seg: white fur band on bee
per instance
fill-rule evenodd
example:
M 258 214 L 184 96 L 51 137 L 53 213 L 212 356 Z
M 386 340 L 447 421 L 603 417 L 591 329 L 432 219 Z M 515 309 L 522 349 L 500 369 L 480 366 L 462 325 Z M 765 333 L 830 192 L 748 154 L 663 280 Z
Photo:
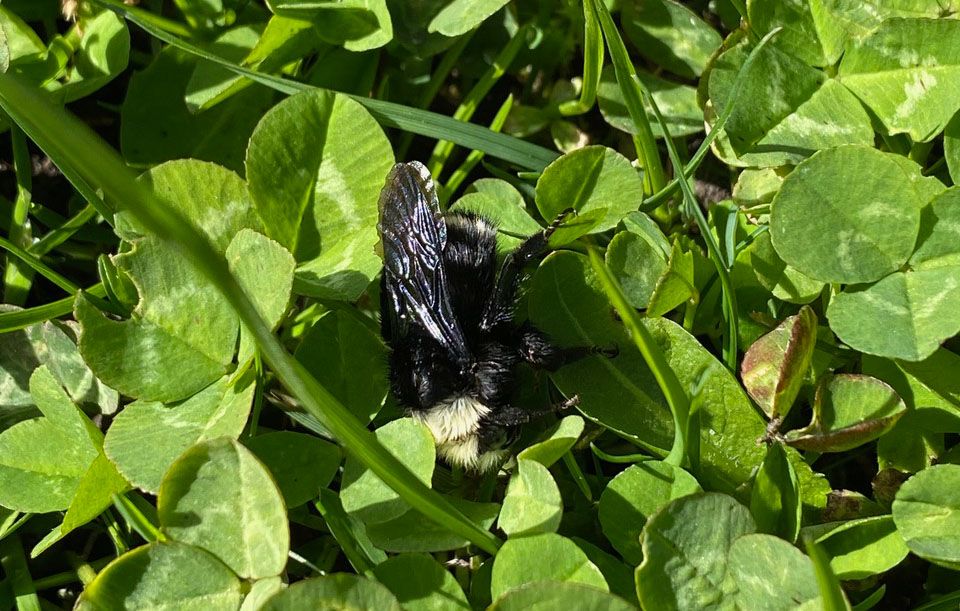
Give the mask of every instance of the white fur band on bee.
M 411 416 L 428 426 L 435 440 L 438 452 L 443 459 L 450 463 L 469 469 L 483 471 L 501 464 L 509 452 L 505 450 L 481 452 L 478 433 L 481 419 L 492 411 L 475 398 L 468 396 L 456 396 L 439 403 L 427 410 L 413 411 Z

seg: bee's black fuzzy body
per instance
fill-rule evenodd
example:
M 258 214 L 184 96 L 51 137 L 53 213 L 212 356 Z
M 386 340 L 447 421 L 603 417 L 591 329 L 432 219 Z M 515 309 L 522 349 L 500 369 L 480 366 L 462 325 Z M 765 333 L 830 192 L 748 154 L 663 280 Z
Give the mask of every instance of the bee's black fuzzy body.
M 436 440 L 439 454 L 449 463 L 480 472 L 499 466 L 509 454 L 506 447 L 515 437 L 521 424 L 555 409 L 531 413 L 508 404 L 515 385 L 515 368 L 522 360 L 536 367 L 556 368 L 567 359 L 587 353 L 581 349 L 566 350 L 555 347 L 543 333 L 528 324 L 518 325 L 514 320 L 514 308 L 524 266 L 542 258 L 547 253 L 547 239 L 554 226 L 530 238 L 504 260 L 498 271 L 495 225 L 481 216 L 460 212 L 441 214 L 430 175 L 421 163 L 397 164 L 388 176 L 380 200 L 379 230 L 384 261 L 381 291 L 381 323 L 383 336 L 390 349 L 389 363 L 391 387 L 399 402 L 429 427 Z

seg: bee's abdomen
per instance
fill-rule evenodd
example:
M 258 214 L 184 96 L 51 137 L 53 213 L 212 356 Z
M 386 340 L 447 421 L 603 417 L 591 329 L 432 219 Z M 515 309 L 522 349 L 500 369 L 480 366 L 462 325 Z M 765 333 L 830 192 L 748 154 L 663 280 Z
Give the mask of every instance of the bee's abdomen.
M 447 398 L 426 410 L 413 411 L 411 415 L 429 428 L 435 440 L 439 455 L 447 462 L 472 471 L 485 471 L 500 465 L 510 453 L 506 450 L 500 449 L 491 450 L 483 446 L 483 420 L 491 413 L 492 408 L 484 404 L 478 399 L 469 395 L 458 395 Z
M 479 216 L 468 213 L 454 212 L 446 215 L 447 241 L 443 254 L 449 293 L 453 310 L 465 335 L 476 342 L 475 332 L 480 323 L 484 308 L 493 291 L 496 274 L 496 228 L 491 222 Z

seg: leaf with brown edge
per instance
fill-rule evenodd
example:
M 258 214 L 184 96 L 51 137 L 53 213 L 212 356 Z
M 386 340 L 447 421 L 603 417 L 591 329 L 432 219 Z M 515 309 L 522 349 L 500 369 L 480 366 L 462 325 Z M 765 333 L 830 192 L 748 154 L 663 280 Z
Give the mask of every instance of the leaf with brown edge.
M 795 400 L 811 362 L 817 334 L 817 317 L 811 308 L 804 306 L 797 315 L 786 318 L 780 325 L 753 343 L 747 351 L 741 364 L 741 379 L 749 394 L 770 419 L 785 419 Z
M 867 375 L 853 374 L 840 374 L 823 380 L 817 390 L 811 424 L 805 428 L 791 431 L 785 435 L 786 443 L 798 449 L 822 452 L 839 452 L 846 451 L 875 439 L 888 432 L 906 411 L 906 406 L 895 390 L 882 381 Z

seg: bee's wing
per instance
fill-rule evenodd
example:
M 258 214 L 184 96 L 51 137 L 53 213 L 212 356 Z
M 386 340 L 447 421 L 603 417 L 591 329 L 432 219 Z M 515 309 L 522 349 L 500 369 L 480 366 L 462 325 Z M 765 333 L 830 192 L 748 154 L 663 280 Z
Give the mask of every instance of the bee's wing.
M 461 329 L 451 307 L 443 261 L 443 251 L 446 244 L 446 226 L 441 214 L 433 182 L 426 168 L 418 162 L 396 164 L 389 174 L 379 200 L 379 217 L 378 228 L 384 264 L 384 278 L 391 318 L 390 323 L 391 334 L 396 338 L 408 332 L 411 324 L 422 329 L 443 346 L 458 363 L 463 364 L 469 361 L 470 355 Z

